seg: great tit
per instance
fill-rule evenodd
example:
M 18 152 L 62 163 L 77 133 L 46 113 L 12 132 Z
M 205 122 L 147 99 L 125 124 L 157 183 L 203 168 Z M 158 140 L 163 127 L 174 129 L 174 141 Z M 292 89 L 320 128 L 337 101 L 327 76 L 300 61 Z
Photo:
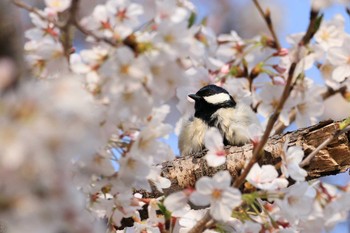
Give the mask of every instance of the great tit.
M 254 123 L 258 124 L 258 119 L 256 115 L 249 106 L 242 103 L 237 104 L 233 98 L 224 88 L 214 85 L 207 85 L 199 90 L 196 94 L 190 94 L 189 97 L 195 101 L 195 112 L 193 116 L 183 122 L 179 137 L 178 145 L 182 156 L 192 155 L 202 151 L 205 147 L 204 142 L 205 134 L 210 127 L 214 127 L 218 128 L 223 137 L 223 141 L 224 145 L 242 145 L 250 141 L 244 129 Z

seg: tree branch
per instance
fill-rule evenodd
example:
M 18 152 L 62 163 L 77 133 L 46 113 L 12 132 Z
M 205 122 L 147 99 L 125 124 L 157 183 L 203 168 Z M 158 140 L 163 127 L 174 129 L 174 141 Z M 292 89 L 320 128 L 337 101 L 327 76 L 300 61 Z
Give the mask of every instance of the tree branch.
M 339 124 L 339 129 L 336 131 L 324 141 L 311 153 L 300 163 L 300 166 L 303 167 L 309 164 L 310 162 L 319 151 L 324 148 L 332 141 L 340 135 L 349 131 L 350 129 L 348 126 L 349 126 L 350 122 L 350 116 L 349 118 L 345 120 Z
M 266 12 L 264 12 L 258 0 L 253 0 L 253 2 L 261 15 L 264 19 L 272 36 L 274 40 L 274 46 L 278 51 L 281 50 L 281 46 L 279 40 L 275 31 L 272 23 L 271 16 L 269 9 L 266 10 Z
M 193 187 L 198 179 L 204 176 L 213 176 L 218 170 L 228 170 L 234 180 L 238 178 L 246 162 L 252 158 L 253 150 L 252 144 L 247 144 L 241 147 L 232 146 L 226 148 L 228 154 L 226 163 L 220 167 L 214 168 L 208 166 L 204 158 L 205 152 L 189 157 L 182 157 L 178 158 L 173 161 L 166 162 L 162 164 L 162 175 L 171 180 L 171 187 L 163 191 L 166 195 L 189 187 Z M 281 161 L 280 156 L 283 150 L 283 145 L 288 137 L 290 146 L 300 145 L 303 149 L 306 157 L 320 145 L 339 130 L 339 122 L 334 122 L 330 120 L 321 122 L 316 125 L 283 134 L 270 137 L 264 149 L 265 156 L 260 159 L 259 164 L 271 164 L 275 165 Z M 350 166 L 350 136 L 349 132 L 344 132 L 335 137 L 322 149 L 318 152 L 308 165 L 303 168 L 308 172 L 307 180 L 329 175 L 334 175 L 346 171 Z M 146 197 L 153 198 L 164 195 L 154 190 L 151 194 L 144 191 L 138 191 Z

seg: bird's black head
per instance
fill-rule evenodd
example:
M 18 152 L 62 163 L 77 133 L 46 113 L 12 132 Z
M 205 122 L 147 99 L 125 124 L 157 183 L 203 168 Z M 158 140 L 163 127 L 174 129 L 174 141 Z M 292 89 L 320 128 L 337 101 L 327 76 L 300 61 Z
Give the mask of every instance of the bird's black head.
M 201 118 L 210 125 L 211 115 L 221 108 L 226 108 L 235 107 L 236 103 L 232 97 L 226 90 L 218 86 L 214 85 L 207 85 L 199 90 L 196 94 L 190 94 L 189 97 L 195 100 L 195 117 Z

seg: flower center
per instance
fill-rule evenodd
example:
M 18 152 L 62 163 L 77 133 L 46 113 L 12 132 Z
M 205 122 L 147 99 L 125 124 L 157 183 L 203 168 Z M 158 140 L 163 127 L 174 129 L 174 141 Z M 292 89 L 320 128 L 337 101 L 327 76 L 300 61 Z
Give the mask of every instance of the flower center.
M 226 156 L 226 154 L 224 150 L 218 150 L 220 151 L 216 151 L 216 155 L 219 156 Z
M 174 36 L 170 34 L 168 34 L 164 36 L 164 41 L 170 44 L 174 42 L 175 40 Z
M 129 71 L 129 67 L 131 67 L 127 64 L 123 65 L 121 65 L 120 68 L 120 73 L 126 75 L 127 75 Z
M 218 189 L 214 189 L 212 192 L 212 198 L 218 200 L 216 199 L 220 199 L 222 196 L 222 190 Z
M 298 111 L 302 114 L 306 114 L 305 113 L 307 109 L 307 107 L 306 103 L 302 103 L 298 105 L 297 106 Z
M 51 4 L 53 7 L 57 7 L 57 8 L 61 6 L 62 4 L 60 0 L 55 1 L 51 2 Z
M 292 206 L 293 205 L 294 205 L 298 202 L 298 198 L 293 196 L 291 196 L 287 198 L 287 200 L 288 204 Z
M 271 104 L 274 108 L 278 108 L 277 107 L 279 103 L 279 100 L 277 99 L 273 99 L 271 103 Z
M 328 31 L 324 30 L 321 35 L 320 37 L 325 41 L 329 40 L 330 36 L 330 33 Z
M 131 159 L 128 159 L 127 163 L 127 167 L 132 170 L 136 167 L 136 160 L 129 158 Z

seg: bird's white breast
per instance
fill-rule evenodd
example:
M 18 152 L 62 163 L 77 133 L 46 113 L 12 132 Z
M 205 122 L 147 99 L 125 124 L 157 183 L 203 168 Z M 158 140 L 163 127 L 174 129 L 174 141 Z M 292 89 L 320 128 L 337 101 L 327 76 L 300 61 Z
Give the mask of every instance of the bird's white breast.
M 179 136 L 179 147 L 181 155 L 185 156 L 188 155 L 193 154 L 202 150 L 204 146 L 204 140 L 205 134 L 209 128 L 207 124 L 202 120 L 198 118 L 194 118 L 192 119 L 187 121 L 183 123 L 182 129 Z
M 250 125 L 254 123 L 258 123 L 257 117 L 250 107 L 246 105 L 242 104 L 238 104 L 235 108 L 222 108 L 216 111 L 212 116 L 212 118 L 217 118 L 215 127 L 219 127 L 220 131 L 224 133 L 226 138 L 231 145 L 238 145 L 243 144 L 249 142 L 249 139 L 246 134 L 244 129 Z

